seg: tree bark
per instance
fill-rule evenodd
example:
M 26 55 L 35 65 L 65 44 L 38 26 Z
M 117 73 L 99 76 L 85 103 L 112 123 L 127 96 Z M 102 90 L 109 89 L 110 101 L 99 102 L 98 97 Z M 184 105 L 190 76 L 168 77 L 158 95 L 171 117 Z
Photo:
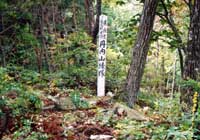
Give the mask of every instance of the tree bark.
M 93 32 L 92 34 L 93 38 L 92 42 L 95 44 L 97 43 L 97 37 L 99 30 L 99 19 L 101 14 L 101 10 L 102 0 L 97 0 L 96 9 L 96 19 L 94 27 Z
M 137 39 L 134 46 L 132 55 L 132 59 L 125 87 L 125 91 L 129 107 L 133 107 L 134 104 L 137 98 L 138 92 L 139 94 L 140 85 L 143 73 L 147 55 L 149 48 L 149 44 L 150 38 L 152 31 L 154 23 L 155 13 L 156 15 L 156 9 L 158 4 L 158 0 L 145 0 L 144 4 L 143 9 L 142 15 L 140 23 L 139 30 L 137 37 Z
M 1 39 L 0 37 L 0 50 L 2 57 L 1 55 L 2 66 L 5 67 L 6 65 L 5 53 L 5 49 L 3 43 L 3 38 Z M 0 14 L 0 23 L 1 21 L 0 26 L 0 32 L 2 32 L 4 31 L 4 23 L 3 16 L 4 15 Z M 0 33 L 0 34 L 1 34 L 2 33 Z
M 93 0 L 86 0 L 84 1 L 85 5 L 85 9 L 86 13 L 85 22 L 86 29 L 89 35 L 92 36 L 92 34 L 94 26 L 94 11 L 93 4 Z
M 190 26 L 189 31 L 188 44 L 186 52 L 186 57 L 184 69 L 184 79 L 189 79 L 200 80 L 200 23 L 200 2 L 199 0 L 195 0 L 194 3 L 195 4 L 191 7 L 193 8 L 190 16 L 191 16 Z
M 44 30 L 44 8 L 41 4 L 41 13 L 40 26 L 41 38 L 43 50 L 45 59 L 48 72 L 51 72 L 51 69 L 49 63 L 49 59 L 48 50 L 45 39 Z
M 198 0 L 193 0 L 195 1 L 191 2 L 191 8 L 192 8 L 190 12 L 190 25 L 189 30 L 188 43 L 186 51 L 186 57 L 185 61 L 183 77 L 185 81 L 186 80 L 192 79 L 197 81 L 198 83 L 200 80 L 200 23 L 200 1 Z M 194 91 L 193 87 L 188 87 L 187 89 L 182 91 L 180 102 L 181 100 L 181 103 L 186 103 L 187 107 L 182 109 L 185 111 L 191 110 L 191 108 L 193 101 L 192 102 L 193 96 L 195 91 Z
M 5 51 L 5 49 L 3 45 L 2 46 L 2 42 L 0 38 L 0 50 L 2 57 L 1 55 L 2 66 L 5 67 L 6 65 Z

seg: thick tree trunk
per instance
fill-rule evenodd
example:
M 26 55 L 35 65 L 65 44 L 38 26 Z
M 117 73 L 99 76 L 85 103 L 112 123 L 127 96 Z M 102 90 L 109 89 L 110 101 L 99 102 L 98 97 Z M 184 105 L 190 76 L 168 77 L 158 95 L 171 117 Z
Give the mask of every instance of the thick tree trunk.
M 183 76 L 185 80 L 194 79 L 192 80 L 200 81 L 200 23 L 200 2 L 199 0 L 195 0 L 194 2 L 190 4 L 191 9 L 190 12 L 190 24 L 188 41 L 188 45 L 186 51 L 186 56 Z M 182 109 L 185 111 L 191 110 L 192 102 L 193 95 L 195 91 L 192 88 L 192 87 L 185 90 L 183 90 L 181 96 L 181 100 L 180 98 L 181 103 L 186 103 L 187 107 Z
M 99 29 L 99 18 L 101 14 L 101 10 L 102 0 L 97 0 L 96 9 L 96 19 L 94 27 L 93 32 L 92 34 L 93 38 L 92 42 L 95 44 L 97 43 L 97 37 Z
M 195 0 L 194 3 L 195 4 L 191 7 L 194 9 L 192 9 L 190 25 L 189 33 L 188 44 L 186 52 L 186 57 L 184 71 L 184 79 L 189 79 L 200 80 L 200 23 L 200 2 L 199 0 Z
M 125 91 L 128 102 L 129 107 L 133 107 L 134 104 L 137 98 L 138 93 L 140 88 L 140 85 L 143 73 L 147 55 L 149 48 L 149 43 L 151 34 L 153 27 L 156 10 L 157 4 L 158 4 L 158 0 L 145 0 L 141 19 L 139 28 L 139 32 L 137 36 L 137 39 L 134 46 L 132 56 L 132 60 L 129 71 L 125 87 Z
M 186 57 L 184 69 L 184 79 L 187 80 L 191 79 L 195 80 L 199 82 L 200 80 L 200 0 L 193 0 L 195 1 L 190 1 L 190 9 L 191 7 L 190 14 L 190 26 L 189 31 L 188 44 L 186 52 Z M 195 90 L 191 88 L 189 88 L 185 91 L 182 92 L 181 96 L 181 100 L 182 104 L 184 102 L 188 105 L 187 109 L 190 110 L 191 110 L 191 108 L 193 101 L 192 101 Z M 195 129 L 199 130 L 200 126 L 200 122 L 196 122 L 195 127 Z M 194 132 L 194 137 L 199 137 L 199 132 Z M 198 101 L 197 103 L 197 109 L 198 107 Z M 197 138 L 192 138 L 195 139 Z
M 85 5 L 85 9 L 86 13 L 85 22 L 86 29 L 89 35 L 92 36 L 93 29 L 94 25 L 94 11 L 93 4 L 93 0 L 86 0 L 84 1 Z

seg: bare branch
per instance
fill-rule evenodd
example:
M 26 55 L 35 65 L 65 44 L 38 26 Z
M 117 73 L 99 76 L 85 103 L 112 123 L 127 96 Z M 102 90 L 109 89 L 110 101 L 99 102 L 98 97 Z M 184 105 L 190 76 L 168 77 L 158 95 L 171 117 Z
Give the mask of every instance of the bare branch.
M 2 31 L 1 30 L 0 35 L 7 31 L 11 28 L 15 26 L 16 24 L 12 25 L 11 25 Z
M 185 51 L 185 47 L 182 40 L 179 32 L 177 28 L 176 27 L 175 23 L 171 15 L 170 16 L 167 8 L 163 0 L 161 0 L 161 2 L 165 11 L 165 14 L 158 14 L 159 17 L 166 20 L 168 23 L 172 31 L 173 31 L 176 38 L 180 45 L 177 49 L 178 49 L 179 58 L 180 60 L 181 74 L 183 77 L 183 57 L 181 49 L 184 51 Z
M 184 1 L 186 5 L 190 6 L 190 2 L 186 0 L 182 0 Z
M 167 16 L 168 18 L 169 13 L 165 4 L 163 0 L 161 0 L 161 2 L 163 6 L 166 18 Z

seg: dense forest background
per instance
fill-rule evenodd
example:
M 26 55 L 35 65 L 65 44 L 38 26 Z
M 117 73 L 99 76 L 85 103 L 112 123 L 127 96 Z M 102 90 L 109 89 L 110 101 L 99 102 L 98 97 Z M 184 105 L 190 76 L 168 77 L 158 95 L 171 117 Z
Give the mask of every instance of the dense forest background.
M 0 0 L 0 7 L 0 122 L 0 139 L 25 139 L 29 140 L 44 139 L 60 140 L 64 139 L 85 140 L 94 138 L 100 140 L 102 136 L 104 139 L 141 140 L 169 140 L 200 139 L 200 117 L 199 100 L 200 84 L 199 80 L 200 66 L 200 1 L 194 0 L 71 0 Z M 96 94 L 99 18 L 100 14 L 108 15 L 108 40 L 106 54 L 106 97 L 98 98 Z

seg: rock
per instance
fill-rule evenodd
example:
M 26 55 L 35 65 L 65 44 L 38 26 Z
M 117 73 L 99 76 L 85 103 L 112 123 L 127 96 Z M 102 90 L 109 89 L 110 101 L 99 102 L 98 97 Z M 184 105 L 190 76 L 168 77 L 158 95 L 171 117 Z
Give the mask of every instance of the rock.
M 72 101 L 70 97 L 60 97 L 62 98 L 58 98 L 56 102 L 56 108 L 60 110 L 71 110 L 76 109 L 76 108 Z
M 119 116 L 127 116 L 127 112 L 124 108 L 118 107 L 116 107 L 114 111 L 114 113 L 118 115 Z
M 134 140 L 135 138 L 135 136 L 131 136 L 133 135 L 129 136 L 125 139 L 128 140 Z
M 113 140 L 110 138 L 113 138 L 113 136 L 107 135 L 91 135 L 90 138 L 92 140 Z
M 114 97 L 114 94 L 113 93 L 109 91 L 109 92 L 106 93 L 106 95 L 110 97 Z
M 144 114 L 148 114 L 146 113 L 148 112 L 150 108 L 148 106 L 144 106 L 146 107 L 143 107 L 142 112 L 143 110 Z
M 101 101 L 102 102 L 112 103 L 112 97 L 108 96 L 105 96 L 101 97 L 96 97 L 88 98 L 84 99 L 89 103 L 89 105 L 93 106 L 97 104 L 97 102 Z
M 18 94 L 17 95 L 17 91 L 11 90 L 13 91 L 10 91 L 7 93 L 6 94 L 7 97 L 11 99 L 13 99 L 17 98 Z
M 85 113 L 81 111 L 77 111 L 76 113 L 75 111 L 75 115 L 80 118 L 83 119 L 87 117 Z
M 139 121 L 148 121 L 149 119 L 140 112 L 136 110 L 130 108 L 124 105 L 119 103 L 115 103 L 113 112 L 118 115 L 121 116 L 119 115 L 123 116 L 127 116 L 127 118 L 132 119 Z
M 63 111 L 76 109 L 76 108 L 72 101 L 70 97 L 66 96 L 68 97 L 56 97 L 49 95 L 45 96 L 47 97 L 41 97 L 44 98 L 43 100 L 47 99 L 54 103 L 52 103 L 46 106 L 43 106 L 42 110 L 43 108 L 43 110 L 54 109 L 63 110 Z M 45 105 L 44 102 L 43 105 Z
M 50 110 L 55 108 L 55 105 L 49 105 L 48 106 L 44 106 L 43 105 L 42 110 Z

